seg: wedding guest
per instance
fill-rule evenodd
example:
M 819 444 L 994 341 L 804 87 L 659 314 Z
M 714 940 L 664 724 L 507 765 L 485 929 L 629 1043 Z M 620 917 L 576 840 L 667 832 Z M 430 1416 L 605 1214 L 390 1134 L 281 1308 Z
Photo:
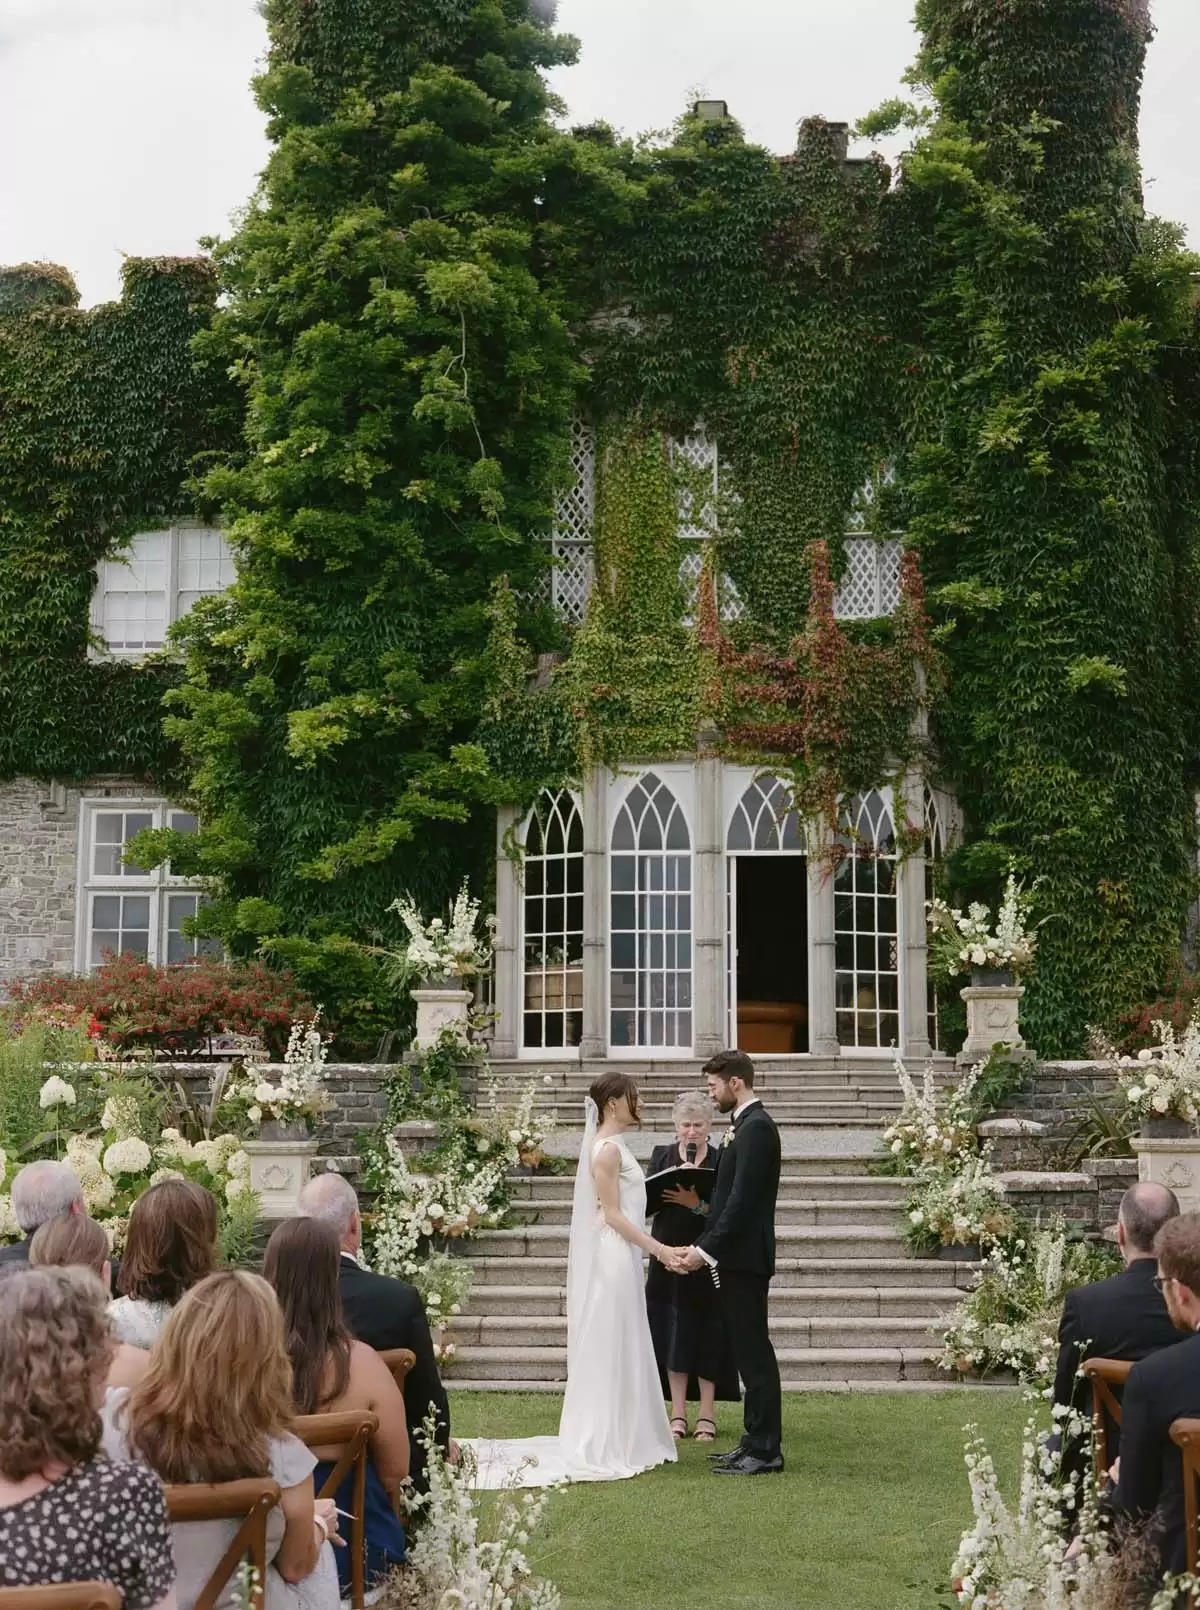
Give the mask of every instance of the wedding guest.
M 1117 1224 L 1117 1242 L 1125 1267 L 1109 1279 L 1075 1288 L 1066 1295 L 1059 1331 L 1059 1350 L 1054 1387 L 1054 1403 L 1072 1407 L 1089 1420 L 1092 1411 L 1090 1387 L 1078 1373 L 1084 1357 L 1097 1357 L 1136 1361 L 1181 1340 L 1156 1282 L 1155 1239 L 1162 1226 L 1180 1212 L 1175 1194 L 1160 1183 L 1141 1182 L 1129 1187 L 1121 1201 Z M 1090 1436 L 1084 1435 L 1070 1439 L 1062 1460 L 1063 1472 L 1081 1473 L 1090 1458 Z M 1108 1448 L 1112 1460 L 1119 1454 L 1120 1425 L 1108 1421 Z
M 1200 1214 L 1188 1213 L 1169 1218 L 1156 1235 L 1157 1278 L 1171 1321 L 1186 1338 L 1141 1359 L 1130 1372 L 1123 1394 L 1121 1449 L 1116 1487 L 1112 1502 L 1114 1513 L 1140 1520 L 1153 1516 L 1152 1536 L 1160 1554 L 1160 1569 L 1176 1574 L 1186 1569 L 1185 1515 L 1181 1452 L 1170 1440 L 1169 1427 L 1176 1418 L 1200 1416 L 1200 1289 Z
M 75 1173 L 67 1164 L 51 1160 L 41 1160 L 28 1164 L 17 1173 L 12 1182 L 10 1196 L 13 1212 L 24 1235 L 24 1240 L 0 1248 L 0 1263 L 27 1263 L 30 1242 L 36 1231 L 45 1223 L 61 1214 L 82 1214 L 85 1210 L 81 1184 Z
M 695 1440 L 712 1443 L 716 1435 L 715 1398 L 737 1401 L 741 1393 L 716 1289 L 710 1276 L 674 1273 L 652 1259 L 646 1283 L 647 1309 L 659 1372 L 672 1405 L 671 1429 L 677 1440 L 688 1437 L 687 1403 L 689 1395 L 700 1398 Z M 671 1109 L 676 1141 L 653 1149 L 649 1166 L 650 1175 L 692 1160 L 700 1168 L 716 1169 L 719 1152 L 708 1140 L 714 1106 L 707 1096 L 701 1092 L 682 1092 Z M 669 1247 L 692 1245 L 704 1229 L 709 1207 L 694 1188 L 680 1187 L 664 1193 L 664 1204 L 653 1220 L 651 1235 Z
M 378 1350 L 409 1348 L 417 1361 L 405 1380 L 404 1397 L 410 1444 L 410 1479 L 417 1492 L 425 1489 L 425 1449 L 420 1433 L 431 1408 L 437 1417 L 437 1442 L 452 1459 L 457 1457 L 457 1446 L 451 1441 L 448 1399 L 437 1369 L 429 1325 L 419 1293 L 411 1284 L 370 1272 L 361 1262 L 362 1227 L 357 1198 L 351 1185 L 339 1174 L 328 1172 L 311 1179 L 299 1198 L 301 1212 L 331 1225 L 340 1245 L 339 1286 L 345 1322 L 351 1335 Z
M 132 1205 L 118 1285 L 122 1294 L 110 1307 L 110 1326 L 116 1338 L 144 1349 L 150 1348 L 171 1311 L 187 1290 L 212 1272 L 215 1262 L 218 1221 L 215 1200 L 204 1187 L 184 1179 L 169 1179 L 149 1187 Z
M 401 1494 L 409 1470 L 409 1442 L 403 1395 L 378 1353 L 367 1344 L 351 1338 L 344 1324 L 339 1287 L 340 1248 L 333 1228 L 314 1218 L 294 1218 L 277 1225 L 267 1246 L 263 1273 L 276 1292 L 283 1316 L 285 1343 L 292 1364 L 294 1405 L 302 1415 L 357 1410 L 374 1413 L 380 1422 L 370 1445 L 365 1494 L 366 1578 L 369 1586 L 405 1560 L 405 1534 L 399 1518 L 405 1511 Z M 350 1561 L 348 1549 L 338 1551 L 336 1560 L 343 1596 L 351 1590 Z M 353 1477 L 349 1476 L 334 1500 L 347 1513 L 353 1509 Z M 319 1490 L 328 1476 L 331 1466 L 319 1463 L 313 1480 Z
M 83 1214 L 65 1213 L 45 1223 L 36 1232 L 29 1243 L 29 1263 L 31 1267 L 82 1267 L 97 1275 L 105 1292 L 111 1290 L 110 1248 L 107 1235 L 100 1225 Z M 148 1353 L 114 1338 L 113 1352 L 106 1379 L 108 1388 L 131 1386 L 141 1379 L 148 1365 Z
M 14 1271 L 4 1279 L 0 1304 L 0 1588 L 35 1587 L 63 1581 L 104 1581 L 118 1589 L 126 1610 L 175 1610 L 175 1571 L 162 1481 L 143 1467 L 114 1465 L 101 1453 L 102 1423 L 99 1411 L 112 1347 L 106 1323 L 107 1294 L 95 1275 L 83 1269 L 50 1267 Z
M 270 1285 L 259 1275 L 233 1270 L 210 1275 L 184 1293 L 169 1314 L 153 1346 L 146 1376 L 131 1390 L 110 1393 L 104 1405 L 105 1451 L 116 1461 L 140 1460 L 168 1483 L 222 1482 L 251 1477 L 270 1477 L 283 1489 L 280 1503 L 268 1516 L 268 1563 L 265 1588 L 266 1610 L 338 1610 L 340 1594 L 329 1539 L 338 1537 L 335 1506 L 331 1500 L 314 1500 L 314 1455 L 288 1430 L 293 1417 L 291 1364 L 285 1349 L 281 1311 Z M 179 1610 L 190 1610 L 238 1528 L 237 1520 L 178 1523 L 172 1527 Z M 241 1601 L 236 1575 L 214 1610 L 235 1610 Z

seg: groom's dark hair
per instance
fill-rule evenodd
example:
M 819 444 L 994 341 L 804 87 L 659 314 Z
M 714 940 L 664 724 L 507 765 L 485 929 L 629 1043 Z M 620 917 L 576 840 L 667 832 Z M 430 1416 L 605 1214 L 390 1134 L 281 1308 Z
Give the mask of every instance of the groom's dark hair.
M 726 1049 L 716 1054 L 705 1063 L 701 1071 L 704 1076 L 714 1076 L 727 1083 L 734 1077 L 740 1078 L 748 1088 L 752 1088 L 754 1084 L 755 1071 L 753 1062 L 747 1054 L 737 1049 Z

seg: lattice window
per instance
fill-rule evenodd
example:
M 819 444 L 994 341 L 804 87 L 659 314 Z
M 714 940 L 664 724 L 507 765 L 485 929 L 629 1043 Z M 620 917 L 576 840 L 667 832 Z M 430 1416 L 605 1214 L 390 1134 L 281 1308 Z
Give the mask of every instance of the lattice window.
M 679 524 L 678 535 L 684 550 L 680 561 L 679 578 L 684 600 L 683 624 L 694 625 L 699 580 L 703 569 L 704 556 L 703 543 L 717 535 L 719 524 L 718 512 L 722 473 L 717 445 L 706 433 L 701 424 L 681 440 L 675 439 L 670 443 L 671 459 L 680 474 L 681 482 L 678 493 Z M 732 579 L 724 572 L 719 577 L 717 602 L 720 619 L 730 621 L 740 619 L 744 613 L 744 604 Z M 700 509 L 696 509 L 697 494 L 703 497 Z
M 671 790 L 652 772 L 635 784 L 618 812 L 612 835 L 610 910 L 610 1042 L 614 1048 L 690 1047 L 692 1042 L 691 873 L 690 835 L 680 806 Z
M 881 487 L 895 485 L 896 473 L 894 464 L 888 463 L 880 470 L 872 474 L 854 498 L 846 528 L 848 534 L 863 534 L 868 531 L 870 514 Z
M 835 596 L 835 615 L 840 619 L 872 619 L 890 616 L 899 605 L 902 544 L 896 537 L 878 541 L 872 537 L 850 536 L 845 541 L 846 566 Z
M 236 577 L 233 557 L 221 530 L 185 520 L 165 529 L 134 534 L 121 556 L 99 562 L 91 613 L 92 631 L 110 656 L 133 660 L 163 647 L 169 625 L 187 613 L 199 598 L 227 590 Z
M 556 501 L 552 543 L 553 566 L 550 581 L 550 596 L 553 607 L 561 619 L 576 625 L 584 619 L 594 579 L 594 559 L 593 538 L 595 507 L 596 446 L 594 428 L 577 417 L 572 425 L 571 458 L 574 480 L 570 486 L 559 493 Z
M 173 874 L 169 865 L 150 870 L 123 861 L 127 844 L 143 829 L 167 827 L 186 834 L 197 831 L 197 817 L 158 801 L 106 801 L 83 802 L 81 824 L 80 928 L 77 937 L 77 965 L 81 971 L 99 965 L 107 954 L 129 954 L 152 963 L 180 964 L 193 961 L 202 955 L 222 955 L 221 942 L 211 938 L 196 939 L 184 932 L 184 920 L 195 916 L 204 902 L 204 895 Z
M 933 898 L 936 891 L 936 867 L 944 859 L 947 840 L 946 829 L 936 797 L 926 785 L 924 789 L 925 871 L 925 897 L 927 902 Z M 936 984 L 930 979 L 927 983 L 928 1040 L 935 1051 L 941 1049 L 939 1013 Z
M 842 812 L 837 842 L 844 852 L 834 876 L 835 988 L 836 1021 L 839 1044 L 850 1047 L 887 1047 L 899 1040 L 899 978 L 897 852 L 889 791 L 874 790 L 851 800 Z
M 577 1047 L 582 1036 L 583 946 L 583 825 L 578 802 L 569 790 L 543 791 L 536 803 L 525 833 L 523 920 L 523 1044 L 526 1048 Z
M 747 853 L 753 851 L 804 851 L 805 847 L 799 819 L 793 806 L 791 793 L 776 777 L 762 777 L 754 780 L 745 791 L 735 808 L 727 833 L 727 850 L 732 853 Z

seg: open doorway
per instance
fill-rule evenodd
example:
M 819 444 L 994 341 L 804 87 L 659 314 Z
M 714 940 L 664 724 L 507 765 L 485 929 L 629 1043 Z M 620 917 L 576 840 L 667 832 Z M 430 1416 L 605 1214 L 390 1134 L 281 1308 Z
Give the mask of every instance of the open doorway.
M 807 856 L 777 853 L 730 857 L 731 922 L 731 994 L 737 1047 L 750 1053 L 794 1054 L 808 1052 Z

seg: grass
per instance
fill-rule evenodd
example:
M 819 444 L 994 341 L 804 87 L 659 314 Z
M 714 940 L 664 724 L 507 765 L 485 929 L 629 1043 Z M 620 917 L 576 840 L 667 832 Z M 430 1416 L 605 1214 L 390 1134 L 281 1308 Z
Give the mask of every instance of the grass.
M 559 1585 L 565 1610 L 930 1610 L 950 1603 L 949 1570 L 961 1532 L 971 1517 L 962 1453 L 964 1424 L 977 1423 L 996 1459 L 1002 1483 L 1015 1483 L 1025 1407 L 1013 1392 L 998 1389 L 891 1395 L 794 1395 L 784 1398 L 785 1474 L 751 1481 L 713 1478 L 708 1469 L 705 1445 L 687 1442 L 679 1463 L 626 1482 L 571 1487 L 552 1498 L 545 1529 L 529 1549 L 535 1569 Z M 554 1396 L 461 1393 L 451 1400 L 455 1433 L 509 1437 L 556 1432 L 561 1400 Z M 740 1410 L 718 1404 L 721 1449 L 740 1433 Z

